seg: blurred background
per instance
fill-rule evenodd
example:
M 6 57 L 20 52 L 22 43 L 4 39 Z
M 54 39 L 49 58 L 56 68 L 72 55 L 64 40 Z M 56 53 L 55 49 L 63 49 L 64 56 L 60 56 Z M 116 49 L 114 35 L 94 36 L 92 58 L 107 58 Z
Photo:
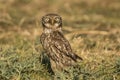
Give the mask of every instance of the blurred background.
M 100 34 L 108 34 L 105 32 L 111 32 L 115 33 L 120 32 L 120 1 L 118 0 L 90 0 L 92 1 L 86 0 L 40 0 L 0 0 L 0 43 L 9 43 L 10 40 L 10 43 L 14 42 L 13 38 L 17 36 L 21 36 L 25 38 L 35 39 L 36 37 L 37 36 L 41 34 L 42 27 L 41 26 L 41 17 L 46 14 L 49 13 L 56 13 L 62 16 L 63 20 L 63 30 L 65 30 L 65 32 L 72 32 L 84 30 L 85 30 L 89 31 L 84 33 L 90 34 L 91 32 L 88 32 L 94 30 L 100 31 L 104 31 L 102 32 L 94 32 L 94 31 L 91 33 Z

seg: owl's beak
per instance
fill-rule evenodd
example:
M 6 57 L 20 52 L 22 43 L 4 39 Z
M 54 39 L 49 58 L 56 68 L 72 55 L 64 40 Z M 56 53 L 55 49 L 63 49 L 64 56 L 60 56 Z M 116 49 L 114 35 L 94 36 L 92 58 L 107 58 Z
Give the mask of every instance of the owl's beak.
M 54 24 L 54 20 L 51 21 L 52 25 Z

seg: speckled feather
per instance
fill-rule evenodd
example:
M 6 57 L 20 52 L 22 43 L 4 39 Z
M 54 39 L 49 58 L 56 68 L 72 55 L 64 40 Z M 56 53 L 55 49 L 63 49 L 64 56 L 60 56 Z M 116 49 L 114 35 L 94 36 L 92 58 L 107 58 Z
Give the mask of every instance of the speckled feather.
M 44 22 L 44 21 L 43 19 L 43 24 L 42 22 L 44 29 L 42 30 L 44 30 L 40 38 L 41 43 L 46 53 L 50 59 L 52 69 L 55 73 L 55 71 L 65 70 L 65 68 L 73 65 L 77 62 L 78 59 L 81 60 L 83 59 L 74 53 L 73 52 L 70 45 L 68 41 L 64 36 L 61 29 L 62 26 L 60 25 L 62 24 L 61 17 L 59 16 L 56 14 L 50 14 L 49 16 L 49 14 L 43 17 L 45 17 L 47 16 L 48 18 L 48 16 L 52 19 L 57 16 L 58 17 L 60 17 L 59 20 L 60 18 L 60 22 L 57 24 L 59 24 L 58 26 L 54 26 L 54 24 L 50 25 L 52 24 L 49 22 L 53 22 L 52 21 L 48 21 L 48 23 Z M 52 28 L 55 27 L 54 29 Z
M 54 69 L 56 68 L 64 70 L 62 69 L 67 66 L 72 66 L 76 61 L 77 63 L 77 59 L 83 60 L 82 59 L 82 58 L 73 53 L 71 47 L 69 43 L 62 34 L 63 33 L 61 33 L 57 31 L 51 33 L 49 34 L 42 33 L 44 34 L 42 34 L 40 40 L 41 38 L 41 41 L 42 45 L 46 52 L 49 57 L 50 57 L 51 61 L 52 67 L 53 65 L 52 63 L 56 63 L 54 65 L 55 66 L 57 67 L 53 68 Z

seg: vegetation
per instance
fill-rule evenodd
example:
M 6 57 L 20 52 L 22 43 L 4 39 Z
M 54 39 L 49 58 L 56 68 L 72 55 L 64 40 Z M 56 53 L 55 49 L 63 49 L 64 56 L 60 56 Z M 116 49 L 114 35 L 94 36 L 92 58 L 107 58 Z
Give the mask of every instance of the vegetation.
M 73 79 L 76 74 L 79 79 L 80 80 L 119 80 L 120 78 L 120 1 L 118 0 L 64 0 L 0 0 L 0 80 L 52 80 L 52 77 L 48 72 L 45 66 L 40 63 L 40 55 L 42 52 L 41 43 L 40 45 L 39 37 L 42 31 L 40 20 L 43 15 L 47 13 L 59 13 L 63 18 L 63 30 L 66 37 L 69 41 L 75 53 L 79 55 L 84 59 L 80 64 L 79 68 L 75 70 L 71 68 L 69 76 L 69 80 Z M 55 76 L 60 76 L 62 80 L 66 79 L 65 78 L 66 74 L 62 73 L 57 73 L 59 74 Z

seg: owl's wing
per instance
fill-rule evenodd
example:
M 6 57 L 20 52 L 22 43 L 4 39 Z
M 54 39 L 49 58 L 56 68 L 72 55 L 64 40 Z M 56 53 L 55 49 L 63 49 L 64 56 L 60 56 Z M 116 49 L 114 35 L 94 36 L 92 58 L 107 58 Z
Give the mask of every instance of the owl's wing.
M 77 55 L 78 54 L 73 53 L 71 47 L 69 43 L 64 37 L 63 35 L 62 38 L 57 39 L 53 39 L 55 40 L 53 44 L 56 48 L 58 50 L 59 50 L 61 55 L 65 55 L 71 58 L 75 61 L 77 61 L 77 59 L 83 60 L 82 59 L 82 58 Z

